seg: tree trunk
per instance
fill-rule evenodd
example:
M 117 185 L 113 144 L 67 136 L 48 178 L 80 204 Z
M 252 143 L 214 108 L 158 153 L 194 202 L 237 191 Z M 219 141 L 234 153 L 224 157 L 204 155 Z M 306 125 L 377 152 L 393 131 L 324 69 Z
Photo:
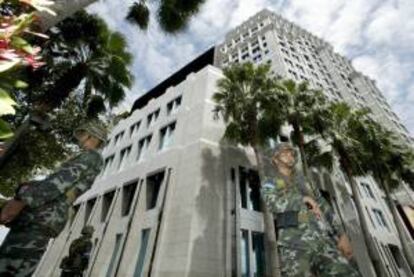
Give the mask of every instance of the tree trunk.
M 382 276 L 386 277 L 386 270 L 380 260 L 376 252 L 372 242 L 371 237 L 369 230 L 368 225 L 364 216 L 364 210 L 357 185 L 353 177 L 353 173 L 346 158 L 342 156 L 341 161 L 342 166 L 344 169 L 350 184 L 355 204 L 360 225 L 366 248 L 376 274 L 378 277 Z
M 261 197 L 260 202 L 263 212 L 265 240 L 265 248 L 266 256 L 268 261 L 266 264 L 266 276 L 275 277 L 281 277 L 280 266 L 280 262 L 278 253 L 276 235 L 273 217 L 271 213 L 268 209 L 262 198 Z M 256 146 L 252 146 L 256 157 L 257 165 L 258 172 L 260 181 L 260 186 L 264 179 L 263 164 L 260 155 Z
M 387 203 L 391 211 L 393 218 L 402 247 L 403 252 L 411 271 L 410 274 L 414 273 L 414 259 L 413 254 L 409 248 L 407 246 L 406 239 L 405 241 L 403 231 L 399 222 L 399 218 L 397 212 L 394 201 L 392 200 L 389 187 L 387 182 L 380 178 L 380 181 L 381 185 L 384 189 Z
M 306 155 L 304 147 L 305 145 L 305 141 L 304 136 L 300 129 L 299 125 L 296 122 L 292 124 L 293 127 L 293 131 L 296 135 L 299 141 L 298 142 L 299 149 L 302 163 L 302 167 L 303 173 L 305 177 L 310 185 L 310 189 L 313 196 L 314 196 L 314 193 L 318 188 L 315 187 L 309 173 L 308 167 L 309 168 L 306 158 Z

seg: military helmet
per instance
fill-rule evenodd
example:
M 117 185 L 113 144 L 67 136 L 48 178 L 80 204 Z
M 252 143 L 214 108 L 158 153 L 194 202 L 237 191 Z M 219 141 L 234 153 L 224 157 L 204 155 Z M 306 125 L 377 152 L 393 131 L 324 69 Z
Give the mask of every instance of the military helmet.
M 294 154 L 295 160 L 297 160 L 298 156 L 296 149 L 289 143 L 287 142 L 281 142 L 283 143 L 278 143 L 273 150 L 273 156 L 276 153 L 281 152 L 283 150 L 288 149 L 292 150 Z
M 89 225 L 85 226 L 84 226 L 81 232 L 82 235 L 92 235 L 94 231 L 94 227 Z
M 99 139 L 102 143 L 106 143 L 107 139 L 107 130 L 105 126 L 99 121 L 95 119 L 87 122 L 81 125 L 77 128 L 74 131 L 74 137 L 78 138 L 81 132 L 86 132 L 95 137 Z

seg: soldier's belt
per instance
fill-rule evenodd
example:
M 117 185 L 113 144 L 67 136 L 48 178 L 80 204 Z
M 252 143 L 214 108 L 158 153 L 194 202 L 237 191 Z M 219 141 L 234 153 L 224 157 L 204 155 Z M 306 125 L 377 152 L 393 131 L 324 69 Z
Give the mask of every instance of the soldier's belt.
M 309 215 L 307 211 L 288 211 L 281 213 L 277 213 L 276 225 L 277 229 L 292 228 L 298 227 L 300 223 L 305 223 L 309 222 Z

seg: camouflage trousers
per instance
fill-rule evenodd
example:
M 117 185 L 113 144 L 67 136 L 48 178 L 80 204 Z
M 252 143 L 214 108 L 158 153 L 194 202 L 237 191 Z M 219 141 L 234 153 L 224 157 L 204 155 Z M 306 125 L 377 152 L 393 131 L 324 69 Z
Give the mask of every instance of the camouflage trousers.
M 325 241 L 315 242 L 315 240 L 312 244 L 300 245 L 296 243 L 289 245 L 283 245 L 279 246 L 279 250 L 280 256 L 282 277 L 326 277 L 330 276 L 357 277 L 361 276 L 357 269 L 352 266 L 350 262 L 344 257 L 340 253 L 334 245 Z
M 39 231 L 29 228 L 25 229 L 11 229 L 0 248 L 0 277 L 6 277 L 10 276 L 17 277 L 22 277 L 31 276 L 35 270 L 41 258 L 47 247 L 50 237 Z

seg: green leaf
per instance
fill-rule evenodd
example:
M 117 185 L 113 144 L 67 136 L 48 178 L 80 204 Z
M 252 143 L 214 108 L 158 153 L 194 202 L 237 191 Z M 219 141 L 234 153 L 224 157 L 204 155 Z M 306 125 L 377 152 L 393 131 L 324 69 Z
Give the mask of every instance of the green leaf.
M 4 140 L 5 139 L 11 138 L 13 135 L 12 129 L 10 127 L 8 123 L 1 119 L 0 120 L 0 139 Z
M 29 86 L 28 83 L 25 82 L 20 80 L 16 80 L 14 83 L 14 87 L 19 89 L 23 89 L 28 87 Z
M 15 114 L 15 109 L 12 107 L 18 104 L 9 96 L 9 95 L 6 91 L 0 88 L 0 115 L 11 114 Z
M 34 51 L 32 46 L 25 40 L 22 38 L 17 36 L 13 36 L 11 40 L 11 45 L 12 45 L 16 48 L 22 49 L 24 51 L 30 54 L 33 54 Z

